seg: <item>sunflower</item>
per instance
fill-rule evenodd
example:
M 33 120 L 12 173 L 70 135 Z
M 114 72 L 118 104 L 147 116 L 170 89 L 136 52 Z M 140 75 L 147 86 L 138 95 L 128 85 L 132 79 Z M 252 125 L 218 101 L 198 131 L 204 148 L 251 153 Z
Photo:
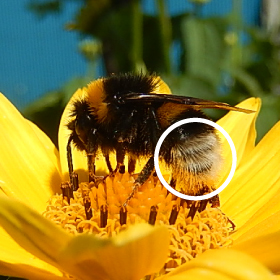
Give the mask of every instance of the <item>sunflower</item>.
M 250 98 L 237 106 L 257 111 L 253 114 L 245 114 L 230 112 L 218 122 L 231 136 L 237 151 L 237 170 L 230 184 L 220 193 L 221 209 L 208 208 L 189 217 L 190 208 L 181 206 L 185 210 L 180 212 L 174 226 L 168 223 L 172 209 L 176 209 L 178 201 L 166 194 L 164 189 L 154 177 L 149 180 L 130 202 L 126 223 L 122 223 L 116 218 L 120 214 L 117 209 L 121 198 L 127 195 L 126 191 L 133 183 L 133 177 L 127 174 L 117 174 L 114 178 L 108 177 L 96 188 L 86 182 L 84 157 L 77 153 L 73 153 L 75 170 L 79 170 L 80 187 L 69 200 L 62 198 L 60 186 L 67 178 L 67 166 L 65 148 L 60 150 L 60 154 L 47 136 L 28 120 L 24 119 L 2 94 L 0 100 L 0 195 L 0 274 L 31 279 L 119 279 L 160 279 L 164 280 L 195 279 L 213 279 L 217 280 L 242 279 L 280 279 L 280 230 L 280 174 L 279 170 L 280 156 L 280 122 L 276 124 L 255 147 L 255 122 L 260 106 L 260 99 Z M 225 144 L 224 155 L 225 160 L 224 169 L 229 170 L 231 164 L 230 149 Z M 60 145 L 65 147 L 67 138 L 63 125 L 60 130 Z M 92 211 L 92 217 L 87 220 L 84 206 L 85 202 L 89 202 L 89 207 Z M 100 219 L 105 215 L 106 223 L 100 227 Z M 153 222 L 153 213 L 157 214 L 157 223 Z M 229 219 L 236 225 L 235 231 L 231 227 Z M 104 166 L 100 163 L 99 170 L 104 173 Z M 105 205 L 106 199 L 108 207 L 100 207 Z M 157 209 L 154 205 L 160 205 Z

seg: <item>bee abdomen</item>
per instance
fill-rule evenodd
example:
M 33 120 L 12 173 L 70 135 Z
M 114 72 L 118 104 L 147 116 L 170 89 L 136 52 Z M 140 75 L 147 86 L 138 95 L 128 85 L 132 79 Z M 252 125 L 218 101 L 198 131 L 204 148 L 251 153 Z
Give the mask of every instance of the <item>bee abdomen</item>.
M 207 133 L 207 135 L 203 135 L 195 137 L 186 140 L 182 143 L 175 145 L 171 150 L 171 161 L 172 169 L 175 170 L 175 173 L 181 173 L 187 172 L 195 175 L 211 173 L 216 173 L 220 167 L 221 163 L 220 146 L 220 142 L 218 137 L 215 132 L 211 133 Z

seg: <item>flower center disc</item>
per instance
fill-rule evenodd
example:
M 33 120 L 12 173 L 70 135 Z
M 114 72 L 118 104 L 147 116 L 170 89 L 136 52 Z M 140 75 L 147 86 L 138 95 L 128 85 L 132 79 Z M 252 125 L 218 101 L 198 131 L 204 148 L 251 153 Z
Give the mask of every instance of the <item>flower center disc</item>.
M 108 177 L 96 187 L 95 183 L 80 183 L 78 190 L 73 192 L 73 198 L 70 199 L 70 203 L 61 195 L 55 195 L 50 198 L 44 216 L 59 225 L 67 231 L 73 234 L 85 233 L 94 234 L 100 237 L 111 237 L 117 234 L 131 225 L 138 223 L 147 223 L 159 225 L 166 225 L 170 232 L 170 246 L 169 255 L 165 265 L 165 273 L 195 257 L 199 254 L 209 249 L 214 249 L 226 246 L 231 243 L 230 234 L 232 232 L 230 220 L 222 213 L 220 209 L 211 207 L 209 203 L 200 211 L 199 207 L 195 208 L 195 202 L 185 201 L 169 193 L 156 177 L 151 176 L 147 182 L 138 190 L 128 203 L 124 214 L 125 220 L 121 217 L 120 210 L 123 204 L 132 191 L 134 182 L 134 177 L 128 173 L 121 174 L 117 173 L 112 177 Z

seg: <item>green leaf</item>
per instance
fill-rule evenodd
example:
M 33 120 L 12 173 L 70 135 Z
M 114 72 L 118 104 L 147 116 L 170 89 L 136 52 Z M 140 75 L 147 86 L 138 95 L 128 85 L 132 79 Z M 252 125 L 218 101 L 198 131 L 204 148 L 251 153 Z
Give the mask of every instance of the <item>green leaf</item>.
M 245 92 L 246 91 L 252 96 L 259 96 L 262 91 L 261 87 L 258 82 L 253 75 L 252 75 L 244 69 L 240 67 L 241 68 L 237 68 L 231 69 L 231 73 L 234 79 L 245 88 Z
M 274 96 L 270 95 L 268 96 L 262 96 L 262 105 L 256 125 L 258 134 L 257 137 L 258 142 L 269 130 L 275 123 L 279 121 L 280 117 L 280 100 L 279 96 Z
M 182 22 L 183 43 L 185 47 L 186 52 L 185 67 L 188 73 L 193 76 L 200 77 L 208 81 L 212 85 L 216 87 L 219 85 L 221 78 L 221 65 L 225 50 L 225 46 L 223 38 L 223 33 L 216 25 L 215 20 L 212 19 L 206 20 L 197 19 L 192 17 L 186 17 Z

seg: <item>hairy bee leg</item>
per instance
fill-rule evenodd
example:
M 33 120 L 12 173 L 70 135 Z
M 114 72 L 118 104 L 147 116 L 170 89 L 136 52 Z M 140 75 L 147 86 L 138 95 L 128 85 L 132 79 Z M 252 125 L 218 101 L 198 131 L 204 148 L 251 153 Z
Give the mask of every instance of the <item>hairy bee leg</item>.
M 93 154 L 89 154 L 88 152 L 87 157 L 88 170 L 89 176 L 89 182 L 95 182 L 95 155 Z
M 152 173 L 154 169 L 154 159 L 152 156 L 147 162 L 142 170 L 138 176 L 135 182 L 141 185 L 143 185 L 145 183 Z
M 88 169 L 88 177 L 89 183 L 92 182 L 94 182 L 96 187 L 97 187 L 99 183 L 103 181 L 104 177 L 105 176 L 98 176 L 95 174 L 96 170 L 95 165 L 95 153 L 88 153 L 87 157 Z
M 217 195 L 213 197 L 210 199 L 210 203 L 213 205 L 210 207 L 216 208 L 220 207 L 220 204 L 219 195 Z
M 72 156 L 71 143 L 73 139 L 74 138 L 70 136 L 67 144 L 67 155 L 68 169 L 70 178 L 71 180 L 71 176 L 73 172 L 73 163 Z
M 170 186 L 175 189 L 176 185 L 176 179 L 172 176 L 172 177 L 170 181 Z
M 139 188 L 140 187 L 145 183 L 152 173 L 154 169 L 154 159 L 152 156 L 147 162 L 135 181 L 134 186 L 131 193 L 125 201 L 123 205 L 125 207 L 131 198 L 132 198 Z
M 136 164 L 136 160 L 134 158 L 130 157 L 129 156 L 128 163 L 128 171 L 131 175 L 135 170 Z
M 67 156 L 68 168 L 70 180 L 70 182 L 74 191 L 76 191 L 78 189 L 79 185 L 78 178 L 78 174 L 74 172 L 72 156 L 71 141 L 72 143 L 73 138 L 74 137 L 70 136 L 67 145 Z
M 197 201 L 196 206 L 197 206 L 197 210 L 199 213 L 205 210 L 207 206 L 208 203 L 210 203 L 212 208 L 217 208 L 220 206 L 219 195 L 217 195 L 209 199 L 205 199 L 200 201 Z M 196 195 L 204 195 L 210 193 L 216 189 L 214 189 L 212 188 L 206 185 L 205 184 Z
M 113 173 L 113 169 L 109 158 L 109 154 L 105 154 L 105 158 L 106 164 L 108 168 L 109 172 L 109 174 Z
M 207 206 L 208 203 L 210 203 L 212 208 L 217 208 L 220 206 L 219 197 L 218 195 L 217 195 L 212 198 L 199 201 L 192 201 L 191 203 L 191 207 L 189 204 L 188 209 L 190 206 L 189 214 L 188 212 L 188 217 L 190 217 L 193 219 L 197 211 L 199 213 L 205 210 Z M 233 229 L 235 227 L 234 223 L 230 220 L 229 219 L 229 223 L 231 223 Z M 198 194 L 201 195 L 205 194 L 202 192 Z M 182 201 L 181 202 L 182 204 Z
M 89 182 L 93 182 L 96 183 L 101 180 L 102 180 L 102 177 L 98 176 L 96 176 L 96 169 L 95 162 L 96 156 L 98 149 L 99 148 L 97 143 L 96 142 L 95 138 L 98 138 L 99 136 L 97 129 L 92 129 L 90 130 L 90 134 L 88 137 L 85 141 L 86 145 L 85 143 L 87 157 L 88 171 L 89 178 Z
M 126 173 L 125 172 L 125 167 L 124 163 L 125 153 L 126 150 L 124 146 L 122 145 L 121 145 L 117 148 L 116 152 L 116 156 L 117 164 L 116 168 L 114 172 L 120 172 L 122 174 Z
M 206 207 L 209 201 L 208 199 L 204 199 L 206 200 L 201 200 L 199 203 L 199 207 L 197 211 L 200 213 L 201 212 L 206 209 Z
M 196 213 L 196 212 L 198 209 L 197 202 L 195 201 L 194 200 L 190 208 L 187 218 L 190 217 L 191 217 L 192 221 L 194 217 Z

